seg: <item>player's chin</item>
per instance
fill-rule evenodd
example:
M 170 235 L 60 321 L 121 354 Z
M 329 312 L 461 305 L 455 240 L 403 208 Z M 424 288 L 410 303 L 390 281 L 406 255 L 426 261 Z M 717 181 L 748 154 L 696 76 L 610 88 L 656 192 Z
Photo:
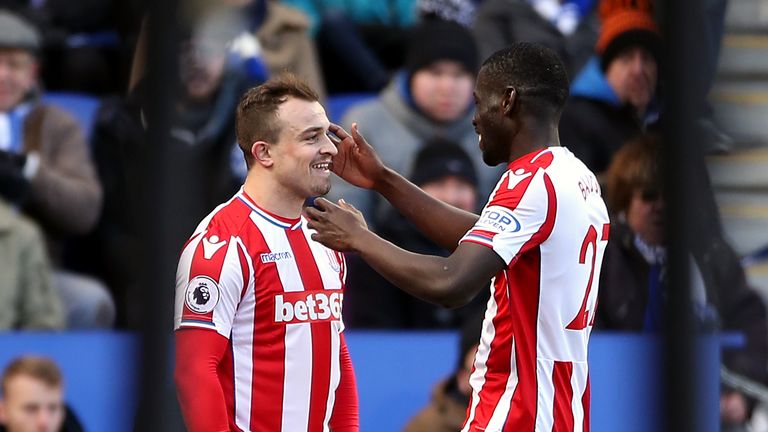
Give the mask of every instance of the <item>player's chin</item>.
M 324 182 L 314 185 L 313 190 L 313 196 L 321 196 L 325 195 L 329 192 L 331 188 L 331 183 L 329 179 L 327 182 Z
M 507 161 L 501 156 L 493 154 L 490 148 L 485 148 L 482 152 L 482 158 L 485 164 L 492 167 L 501 164 Z

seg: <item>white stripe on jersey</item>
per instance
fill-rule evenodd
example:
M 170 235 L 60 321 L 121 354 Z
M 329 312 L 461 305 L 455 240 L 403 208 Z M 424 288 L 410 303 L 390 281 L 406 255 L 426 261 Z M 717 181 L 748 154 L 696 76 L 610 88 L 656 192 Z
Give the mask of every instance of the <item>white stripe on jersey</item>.
M 491 342 L 495 336 L 495 329 L 493 324 L 493 320 L 498 310 L 498 306 L 495 300 L 495 285 L 496 279 L 495 277 L 490 280 L 490 289 L 491 293 L 487 305 L 481 336 L 481 342 L 475 357 L 474 370 L 470 377 L 470 384 L 473 390 L 469 414 L 464 427 L 461 432 L 468 432 L 471 424 L 475 416 L 475 411 L 480 401 L 479 394 L 485 383 L 485 375 L 487 371 L 487 363 L 490 353 Z
M 571 384 L 573 391 L 572 408 L 574 416 L 574 432 L 583 432 L 584 412 L 582 404 L 582 397 L 586 388 L 588 369 L 588 364 L 585 362 L 573 362 L 573 373 L 571 379 Z
M 253 356 L 253 342 L 255 318 L 254 269 L 249 253 L 241 239 L 233 237 L 231 241 L 243 250 L 247 262 L 250 276 L 243 298 L 238 307 L 233 324 L 232 337 L 234 386 L 235 390 L 235 417 L 236 425 L 244 430 L 250 430 L 251 405 L 253 389 L 253 362 L 236 362 L 234 359 L 247 358 Z
M 286 324 L 285 348 L 285 367 L 282 416 L 282 432 L 303 431 L 308 429 L 311 392 L 313 354 L 312 353 L 312 337 L 310 324 L 306 323 Z
M 216 307 L 213 311 L 213 315 L 212 320 L 216 326 L 217 330 L 225 337 L 230 338 L 232 330 L 233 321 L 238 307 L 240 303 L 242 291 L 237 292 L 231 289 L 220 289 L 219 303 L 225 307 Z M 238 254 L 237 237 L 231 237 L 227 243 L 226 255 L 223 263 L 219 280 L 219 286 L 242 287 L 243 279 L 243 270 L 241 266 Z
M 189 245 L 183 250 L 180 258 L 176 275 L 175 306 L 174 321 L 174 330 L 181 327 L 186 294 L 186 288 L 189 282 L 189 271 L 195 252 L 205 234 L 204 232 L 191 240 Z M 208 329 L 212 328 L 212 324 L 189 322 L 184 326 L 195 327 L 199 327 Z
M 554 403 L 555 391 L 554 384 L 552 379 L 554 367 L 554 361 L 547 359 L 536 359 L 536 368 L 538 391 L 536 419 L 536 431 L 551 431 L 553 427 L 554 417 Z

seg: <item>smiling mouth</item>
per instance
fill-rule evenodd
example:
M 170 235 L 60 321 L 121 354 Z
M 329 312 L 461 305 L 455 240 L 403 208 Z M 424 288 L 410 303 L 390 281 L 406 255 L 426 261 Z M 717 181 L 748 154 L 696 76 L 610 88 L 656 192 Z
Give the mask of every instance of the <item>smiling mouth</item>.
M 332 166 L 332 162 L 320 162 L 322 163 L 318 163 L 311 165 L 311 168 L 314 169 L 319 170 L 325 173 L 329 172 Z

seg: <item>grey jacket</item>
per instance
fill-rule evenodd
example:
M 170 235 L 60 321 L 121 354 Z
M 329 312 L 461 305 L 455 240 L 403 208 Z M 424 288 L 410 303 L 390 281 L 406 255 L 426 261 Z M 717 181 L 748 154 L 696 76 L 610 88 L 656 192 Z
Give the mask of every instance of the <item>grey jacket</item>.
M 506 167 L 502 165 L 494 168 L 489 167 L 483 162 L 481 152 L 478 146 L 478 139 L 471 122 L 473 113 L 470 109 L 464 116 L 450 123 L 437 123 L 416 110 L 405 101 L 399 88 L 400 80 L 394 79 L 376 99 L 351 107 L 340 123 L 348 129 L 353 122 L 357 122 L 361 132 L 378 153 L 384 164 L 406 177 L 410 176 L 416 154 L 426 142 L 435 137 L 442 137 L 458 143 L 473 159 L 480 183 L 479 196 L 487 197 L 495 186 Z M 366 220 L 375 227 L 380 223 L 389 206 L 377 193 L 357 188 L 334 176 L 331 191 L 327 196 L 333 201 L 343 198 L 356 207 L 366 216 Z
M 51 269 L 47 256 L 43 239 L 36 225 L 24 217 L 15 213 L 5 202 L 0 200 L 0 330 L 23 329 L 57 329 L 65 327 L 59 296 L 52 286 L 51 279 Z

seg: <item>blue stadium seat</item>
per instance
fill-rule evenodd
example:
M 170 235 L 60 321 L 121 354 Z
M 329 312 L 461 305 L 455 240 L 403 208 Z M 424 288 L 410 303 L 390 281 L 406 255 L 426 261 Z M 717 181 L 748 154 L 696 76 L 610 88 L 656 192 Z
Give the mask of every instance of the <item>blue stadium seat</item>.
M 377 97 L 377 93 L 341 93 L 341 94 L 328 95 L 326 106 L 328 116 L 331 122 L 338 124 L 341 120 L 349 108 L 354 105 Z
M 68 92 L 48 92 L 43 94 L 42 98 L 43 102 L 56 106 L 72 114 L 80 124 L 87 141 L 90 143 L 90 139 L 94 123 L 97 110 L 100 104 L 99 98 L 88 94 Z

